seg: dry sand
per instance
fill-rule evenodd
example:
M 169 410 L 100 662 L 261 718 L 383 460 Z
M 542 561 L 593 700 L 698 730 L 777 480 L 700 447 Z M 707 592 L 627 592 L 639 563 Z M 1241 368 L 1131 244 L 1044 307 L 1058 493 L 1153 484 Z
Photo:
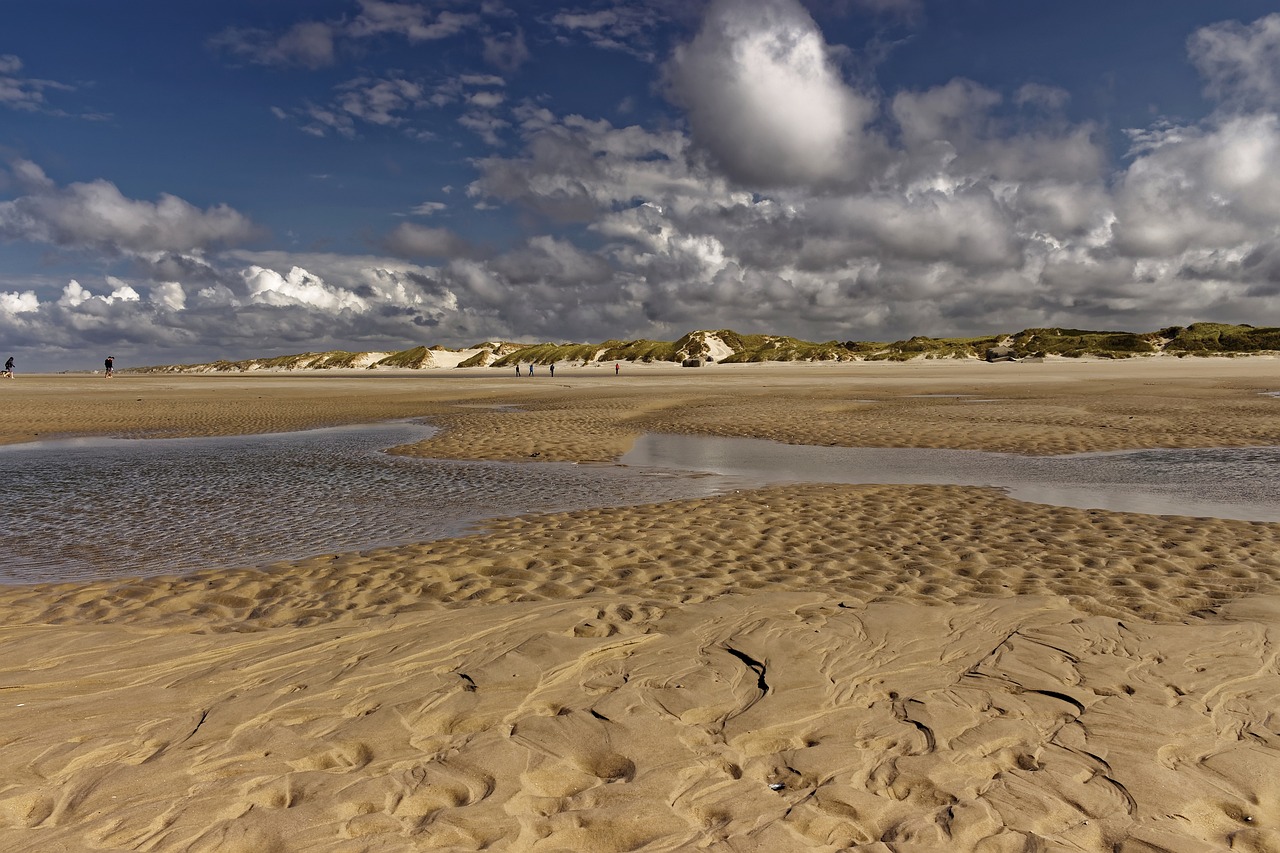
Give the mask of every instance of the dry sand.
M 1075 510 L 1020 503 L 993 491 L 949 486 L 782 486 L 705 500 L 508 519 L 482 535 L 221 573 L 0 589 L 0 851 L 651 851 L 1280 850 L 1280 525 Z M 0 442 L 70 434 L 222 434 L 428 415 L 447 429 L 406 453 L 474 458 L 615 459 L 642 430 L 759 436 L 813 444 L 963 447 L 1040 453 L 1137 447 L 1280 444 L 1280 361 L 1259 359 L 1021 364 L 924 364 L 663 369 L 558 368 L 556 377 L 510 378 L 478 370 L 390 376 L 25 377 L 1 387 Z

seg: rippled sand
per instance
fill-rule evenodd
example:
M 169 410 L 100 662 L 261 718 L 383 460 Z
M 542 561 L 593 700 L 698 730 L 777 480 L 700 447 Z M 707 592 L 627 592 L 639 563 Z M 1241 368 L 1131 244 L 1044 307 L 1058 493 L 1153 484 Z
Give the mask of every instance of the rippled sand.
M 992 491 L 949 486 L 784 486 L 702 500 L 508 519 L 481 536 L 279 564 L 267 570 L 1 590 L 0 749 L 0 850 L 254 851 L 550 850 L 1280 850 L 1280 674 L 1274 636 L 1280 624 L 1280 525 L 1111 513 L 1020 504 Z M 613 458 L 643 429 L 751 435 L 808 443 L 945 446 L 1041 452 L 1156 446 L 1280 444 L 1280 368 L 1275 360 L 1168 361 L 1134 363 L 635 369 L 619 378 L 561 367 L 554 382 L 500 377 L 130 379 L 92 393 L 105 416 L 61 411 L 52 392 L 38 406 L 0 413 L 1 434 L 14 441 L 24 429 L 227 432 L 340 422 L 347 417 L 437 415 L 447 431 L 407 452 L 485 458 Z M 155 422 L 128 408 L 155 400 Z

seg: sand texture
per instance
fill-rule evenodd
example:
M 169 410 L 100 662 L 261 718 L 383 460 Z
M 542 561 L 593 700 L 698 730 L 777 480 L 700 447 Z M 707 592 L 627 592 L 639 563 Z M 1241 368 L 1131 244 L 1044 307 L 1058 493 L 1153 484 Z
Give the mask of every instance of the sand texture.
M 929 486 L 788 485 L 675 503 L 507 518 L 478 535 L 224 572 L 0 589 L 0 851 L 685 851 L 1280 851 L 1280 525 L 1050 507 L 1015 501 L 992 489 Z M 1133 447 L 1280 444 L 1280 361 L 1164 359 L 1133 363 L 794 366 L 631 371 L 621 377 L 561 367 L 553 383 L 468 372 L 464 377 L 20 377 L 0 418 L 0 438 L 13 443 L 35 434 L 226 434 L 401 417 L 429 417 L 445 431 L 403 452 L 473 458 L 614 459 L 643 430 L 758 436 L 811 444 L 976 447 L 1037 453 Z

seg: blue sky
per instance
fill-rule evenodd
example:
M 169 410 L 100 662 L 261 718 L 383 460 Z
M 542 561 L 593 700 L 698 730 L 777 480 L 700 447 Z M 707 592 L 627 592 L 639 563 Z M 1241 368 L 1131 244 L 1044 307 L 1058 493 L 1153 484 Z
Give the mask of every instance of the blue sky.
M 1045 4 L 1011 0 L 655 0 L 649 3 L 347 0 L 197 2 L 13 0 L 0 33 L 0 347 L 28 371 L 92 368 L 109 352 L 124 366 L 333 349 L 386 350 L 497 339 L 579 341 L 640 337 L 673 339 L 697 327 L 788 334 L 819 341 L 975 334 L 1045 325 L 1146 330 L 1202 319 L 1280 325 L 1280 12 L 1252 0 Z

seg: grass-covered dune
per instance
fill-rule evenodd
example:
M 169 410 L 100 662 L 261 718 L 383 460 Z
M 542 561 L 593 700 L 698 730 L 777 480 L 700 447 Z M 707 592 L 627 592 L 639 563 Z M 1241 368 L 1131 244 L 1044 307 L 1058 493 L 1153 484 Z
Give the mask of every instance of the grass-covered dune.
M 738 333 L 728 329 L 692 331 L 676 341 L 610 340 L 599 343 L 539 343 L 485 342 L 461 349 L 422 345 L 395 352 L 316 352 L 232 361 L 136 368 L 136 372 L 171 372 L 194 373 L 344 369 L 411 369 L 467 367 L 509 368 L 519 364 L 683 363 L 687 361 L 730 363 L 852 361 L 904 361 L 916 359 L 963 359 L 1014 360 L 1051 357 L 1129 358 L 1162 354 L 1178 356 L 1234 356 L 1280 352 L 1280 328 L 1203 322 L 1142 333 L 1042 327 L 975 337 L 939 338 L 919 336 L 892 342 L 862 341 L 811 342 L 785 336 Z

